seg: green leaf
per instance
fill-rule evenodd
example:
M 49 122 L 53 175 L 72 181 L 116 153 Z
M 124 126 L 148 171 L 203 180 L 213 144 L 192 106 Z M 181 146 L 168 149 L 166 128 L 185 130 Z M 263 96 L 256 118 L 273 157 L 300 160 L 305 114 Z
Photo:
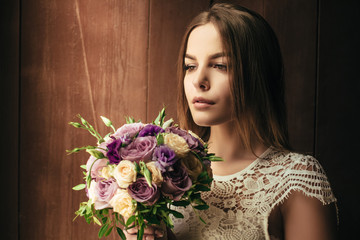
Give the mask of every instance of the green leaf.
M 212 154 L 208 156 L 208 160 L 213 161 L 222 161 L 224 160 L 220 157 L 215 156 L 215 155 Z
M 199 219 L 205 224 L 207 223 L 199 216 Z
M 104 236 L 108 236 L 111 232 L 113 228 L 113 226 L 111 227 L 105 232 Z
M 163 134 L 159 133 L 156 137 L 157 141 L 157 145 L 161 145 L 164 144 L 164 138 Z
M 116 227 L 117 232 L 119 236 L 120 236 L 122 240 L 126 240 L 126 237 L 122 230 L 123 229 L 121 229 L 118 227 Z
M 198 184 L 196 184 L 194 189 L 196 190 L 194 191 L 209 191 L 212 190 L 208 187 L 204 185 Z
M 107 222 L 108 218 L 106 217 L 105 217 L 101 219 L 102 223 L 105 224 Z
M 156 119 L 155 118 L 154 124 L 159 126 L 161 127 L 163 125 L 166 114 L 165 113 L 165 108 L 163 108 L 159 113 L 159 114 Z
M 140 161 L 139 166 L 140 164 L 141 171 L 145 178 L 149 186 L 152 187 L 152 176 L 150 171 L 147 167 L 145 163 L 142 161 Z
M 199 206 L 194 206 L 195 209 L 201 210 L 205 210 L 209 208 L 209 206 L 207 205 L 197 205 Z
M 145 219 L 149 222 L 147 223 L 150 224 L 160 225 L 160 221 L 153 215 L 148 215 L 146 217 L 145 215 Z
M 145 224 L 143 223 L 138 223 L 140 224 L 140 228 L 137 234 L 137 240 L 142 240 L 143 238 L 145 225 L 144 227 Z
M 184 218 L 183 214 L 181 214 L 181 213 L 174 210 L 169 209 L 169 212 L 175 216 L 177 218 Z
M 174 206 L 187 206 L 191 203 L 189 201 L 185 200 L 181 201 L 175 201 L 171 204 Z
M 87 152 L 91 155 L 98 159 L 102 159 L 105 158 L 104 154 L 102 152 L 92 149 L 87 149 L 86 152 Z
M 136 217 L 137 216 L 133 215 L 129 218 L 128 219 L 126 222 L 126 226 L 128 226 L 134 222 L 136 218 Z
M 86 186 L 86 184 L 80 184 L 78 185 L 73 187 L 72 189 L 78 191 L 84 189 Z
M 87 168 L 87 166 L 86 165 L 82 165 L 80 166 L 81 168 L 86 170 Z
M 110 225 L 107 224 L 103 225 L 100 229 L 98 234 L 99 238 L 102 238 L 106 232 L 108 228 L 108 226 Z

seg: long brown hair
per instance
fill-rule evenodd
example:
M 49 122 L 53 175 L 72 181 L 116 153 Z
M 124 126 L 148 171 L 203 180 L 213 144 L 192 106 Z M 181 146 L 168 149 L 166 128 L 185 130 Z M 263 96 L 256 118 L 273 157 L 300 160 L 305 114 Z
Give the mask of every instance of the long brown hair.
M 272 146 L 278 149 L 290 149 L 288 138 L 286 111 L 284 96 L 283 62 L 277 38 L 269 24 L 258 14 L 244 7 L 230 4 L 214 4 L 209 11 L 200 13 L 189 25 L 183 39 L 178 60 L 179 91 L 178 96 L 178 116 L 181 127 L 192 130 L 207 141 L 210 133 L 209 127 L 201 127 L 194 123 L 185 95 L 183 81 L 185 74 L 184 59 L 187 49 L 187 41 L 192 30 L 207 23 L 213 23 L 220 33 L 224 50 L 228 57 L 228 67 L 230 82 L 231 96 L 233 100 L 233 106 L 232 113 L 236 123 L 236 128 L 245 147 L 252 149 L 251 142 L 255 139 L 266 146 Z

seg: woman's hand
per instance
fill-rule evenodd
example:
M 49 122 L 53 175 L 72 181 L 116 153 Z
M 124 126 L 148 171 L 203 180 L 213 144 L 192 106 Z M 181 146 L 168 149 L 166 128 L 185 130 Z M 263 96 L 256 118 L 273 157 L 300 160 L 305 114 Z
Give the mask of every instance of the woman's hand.
M 166 228 L 164 224 L 163 224 L 159 226 L 157 225 L 146 225 L 145 229 L 144 230 L 143 240 L 167 240 L 166 233 Z M 138 227 L 134 227 L 127 230 L 123 229 L 123 233 L 125 234 L 127 240 L 136 240 L 137 238 Z M 126 217 L 125 219 L 125 223 L 127 221 Z

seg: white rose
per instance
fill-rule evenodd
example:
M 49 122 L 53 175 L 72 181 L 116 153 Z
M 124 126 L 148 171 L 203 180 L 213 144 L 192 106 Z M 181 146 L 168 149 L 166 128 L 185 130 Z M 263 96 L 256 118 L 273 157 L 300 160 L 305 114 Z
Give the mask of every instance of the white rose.
M 152 182 L 156 184 L 157 185 L 161 185 L 162 181 L 163 183 L 163 178 L 160 170 L 155 166 L 155 162 L 153 160 L 152 162 L 148 162 L 146 165 L 150 172 L 151 172 L 152 178 Z
M 112 174 L 116 180 L 120 188 L 126 188 L 131 184 L 136 181 L 136 178 L 137 172 L 136 172 L 134 163 L 128 160 L 122 160 L 115 168 Z
M 136 206 L 133 205 L 132 200 L 133 200 L 126 190 L 124 190 L 118 189 L 116 193 L 110 201 L 110 205 L 112 206 L 114 211 L 122 215 L 123 217 L 128 218 L 134 214 L 134 209 L 135 211 Z
M 164 140 L 165 145 L 166 145 L 174 151 L 177 156 L 184 157 L 190 150 L 190 149 L 185 139 L 178 135 L 173 133 L 169 133 L 165 135 Z

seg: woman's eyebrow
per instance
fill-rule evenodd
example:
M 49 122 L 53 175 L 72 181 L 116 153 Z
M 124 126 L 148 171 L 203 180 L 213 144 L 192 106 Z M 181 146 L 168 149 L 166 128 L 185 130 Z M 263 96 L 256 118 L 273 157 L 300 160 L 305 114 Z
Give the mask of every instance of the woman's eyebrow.
M 222 52 L 218 52 L 220 53 L 216 53 L 209 56 L 211 57 L 208 58 L 213 59 L 214 59 L 226 56 L 226 54 Z M 187 58 L 192 60 L 196 60 L 196 57 L 190 54 L 185 54 L 185 58 Z

